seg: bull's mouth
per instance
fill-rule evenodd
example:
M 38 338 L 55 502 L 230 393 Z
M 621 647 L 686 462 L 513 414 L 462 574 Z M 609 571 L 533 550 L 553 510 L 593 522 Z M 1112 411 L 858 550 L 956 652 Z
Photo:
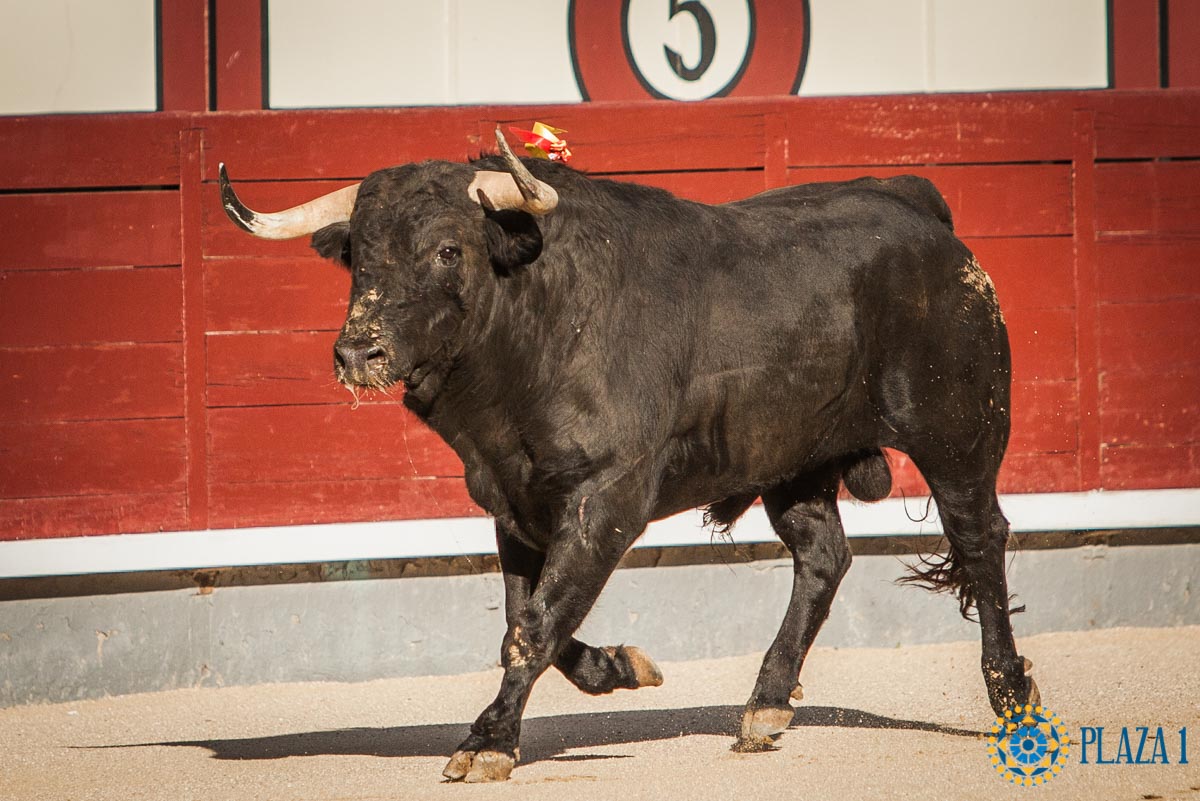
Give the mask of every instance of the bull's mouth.
M 435 365 L 432 360 L 419 364 L 408 370 L 393 371 L 388 361 L 382 359 L 378 364 L 374 364 L 352 376 L 339 366 L 335 370 L 336 378 L 353 397 L 355 407 L 373 393 L 377 392 L 390 398 L 395 388 L 400 387 L 404 393 L 417 391 L 434 372 Z

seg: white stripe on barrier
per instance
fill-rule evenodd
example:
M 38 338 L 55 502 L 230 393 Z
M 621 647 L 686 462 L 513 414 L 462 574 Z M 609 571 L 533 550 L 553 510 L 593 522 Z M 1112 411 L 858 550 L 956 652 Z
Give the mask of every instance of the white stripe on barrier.
M 493 528 L 489 518 L 446 519 L 334 524 L 93 536 L 0 542 L 0 579 L 6 578 L 263 565 L 488 554 L 495 552 Z M 1002 495 L 1001 505 L 1016 531 L 1070 531 L 1200 526 L 1200 488 L 1182 489 Z M 840 502 L 844 527 L 848 536 L 879 536 L 941 533 L 933 505 L 926 521 L 927 498 L 890 499 L 874 504 Z M 704 545 L 718 540 L 701 525 L 700 513 L 693 510 L 652 524 L 635 547 Z M 770 542 L 775 539 L 763 512 L 753 509 L 736 525 L 731 538 L 738 543 Z

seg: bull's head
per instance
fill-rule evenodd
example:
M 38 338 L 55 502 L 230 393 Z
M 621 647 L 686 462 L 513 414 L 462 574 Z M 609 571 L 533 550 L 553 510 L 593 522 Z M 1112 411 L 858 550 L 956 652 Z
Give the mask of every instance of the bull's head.
M 498 127 L 495 133 L 506 171 L 478 170 L 469 165 L 432 162 L 378 170 L 363 181 L 285 211 L 264 214 L 250 210 L 236 196 L 221 165 L 220 187 L 225 210 L 234 222 L 253 235 L 274 240 L 311 235 L 315 251 L 346 266 L 353 275 L 349 311 L 334 348 L 335 377 L 354 392 L 359 387 L 384 389 L 401 381 L 413 390 L 450 356 L 479 283 L 536 260 L 542 249 L 541 233 L 532 215 L 549 215 L 559 201 L 554 187 L 536 178 L 512 153 Z

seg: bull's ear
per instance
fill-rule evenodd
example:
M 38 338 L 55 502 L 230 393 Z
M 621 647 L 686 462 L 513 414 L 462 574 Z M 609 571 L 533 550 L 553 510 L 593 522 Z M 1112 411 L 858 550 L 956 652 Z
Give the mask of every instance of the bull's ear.
M 347 267 L 350 266 L 351 257 L 349 232 L 350 228 L 349 222 L 335 222 L 319 229 L 312 235 L 311 246 L 322 257 L 336 261 Z
M 543 244 L 541 232 L 533 215 L 522 211 L 508 209 L 486 210 L 484 226 L 489 256 L 494 268 L 499 274 L 508 275 L 518 269 L 535 261 L 541 253 Z

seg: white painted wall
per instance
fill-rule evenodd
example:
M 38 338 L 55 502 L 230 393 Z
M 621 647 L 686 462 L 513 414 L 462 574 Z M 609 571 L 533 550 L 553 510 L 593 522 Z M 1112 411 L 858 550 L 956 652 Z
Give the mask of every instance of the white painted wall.
M 269 0 L 268 11 L 270 103 L 275 108 L 569 102 L 582 99 L 573 74 L 567 32 L 568 0 Z M 811 48 L 801 94 L 821 95 L 1103 87 L 1107 81 L 1106 0 L 810 0 Z M 0 0 L 0 114 L 154 110 L 156 102 L 155 0 Z M 698 47 L 696 25 L 683 14 L 666 23 L 665 0 L 636 0 L 631 8 L 648 16 L 638 29 L 658 31 L 689 60 Z M 736 40 L 747 0 L 703 0 L 717 22 L 721 47 Z M 642 42 L 635 47 L 650 73 L 660 46 Z M 670 95 L 697 98 L 692 86 Z M 718 49 L 718 61 L 737 58 Z M 760 41 L 772 31 L 757 30 Z
M 567 33 L 567 0 L 436 0 L 399 3 L 386 0 L 270 0 L 268 18 L 270 41 L 270 102 L 273 107 L 571 102 L 581 100 L 573 76 Z M 824 95 L 1103 87 L 1107 85 L 1107 0 L 810 0 L 810 55 L 800 94 Z M 639 29 L 663 29 L 666 41 L 686 56 L 694 49 L 695 26 L 681 16 L 666 28 L 653 0 L 637 0 L 630 11 L 649 15 Z M 739 26 L 741 0 L 705 0 L 719 25 Z M 648 59 L 661 48 L 641 43 Z M 737 31 L 727 33 L 719 41 L 738 39 Z M 770 36 L 770 30 L 758 30 L 758 38 Z
M 154 110 L 157 105 L 157 72 L 155 0 L 0 0 L 0 114 Z
M 268 9 L 270 104 L 273 108 L 392 105 L 445 105 L 505 102 L 578 102 L 582 98 L 574 82 L 567 36 L 567 0 L 527 0 L 517 3 L 488 0 L 432 0 L 400 2 L 393 0 L 272 0 Z
M 810 0 L 812 33 L 810 55 L 800 94 L 821 95 L 1083 88 L 1107 87 L 1108 67 L 1106 0 Z

